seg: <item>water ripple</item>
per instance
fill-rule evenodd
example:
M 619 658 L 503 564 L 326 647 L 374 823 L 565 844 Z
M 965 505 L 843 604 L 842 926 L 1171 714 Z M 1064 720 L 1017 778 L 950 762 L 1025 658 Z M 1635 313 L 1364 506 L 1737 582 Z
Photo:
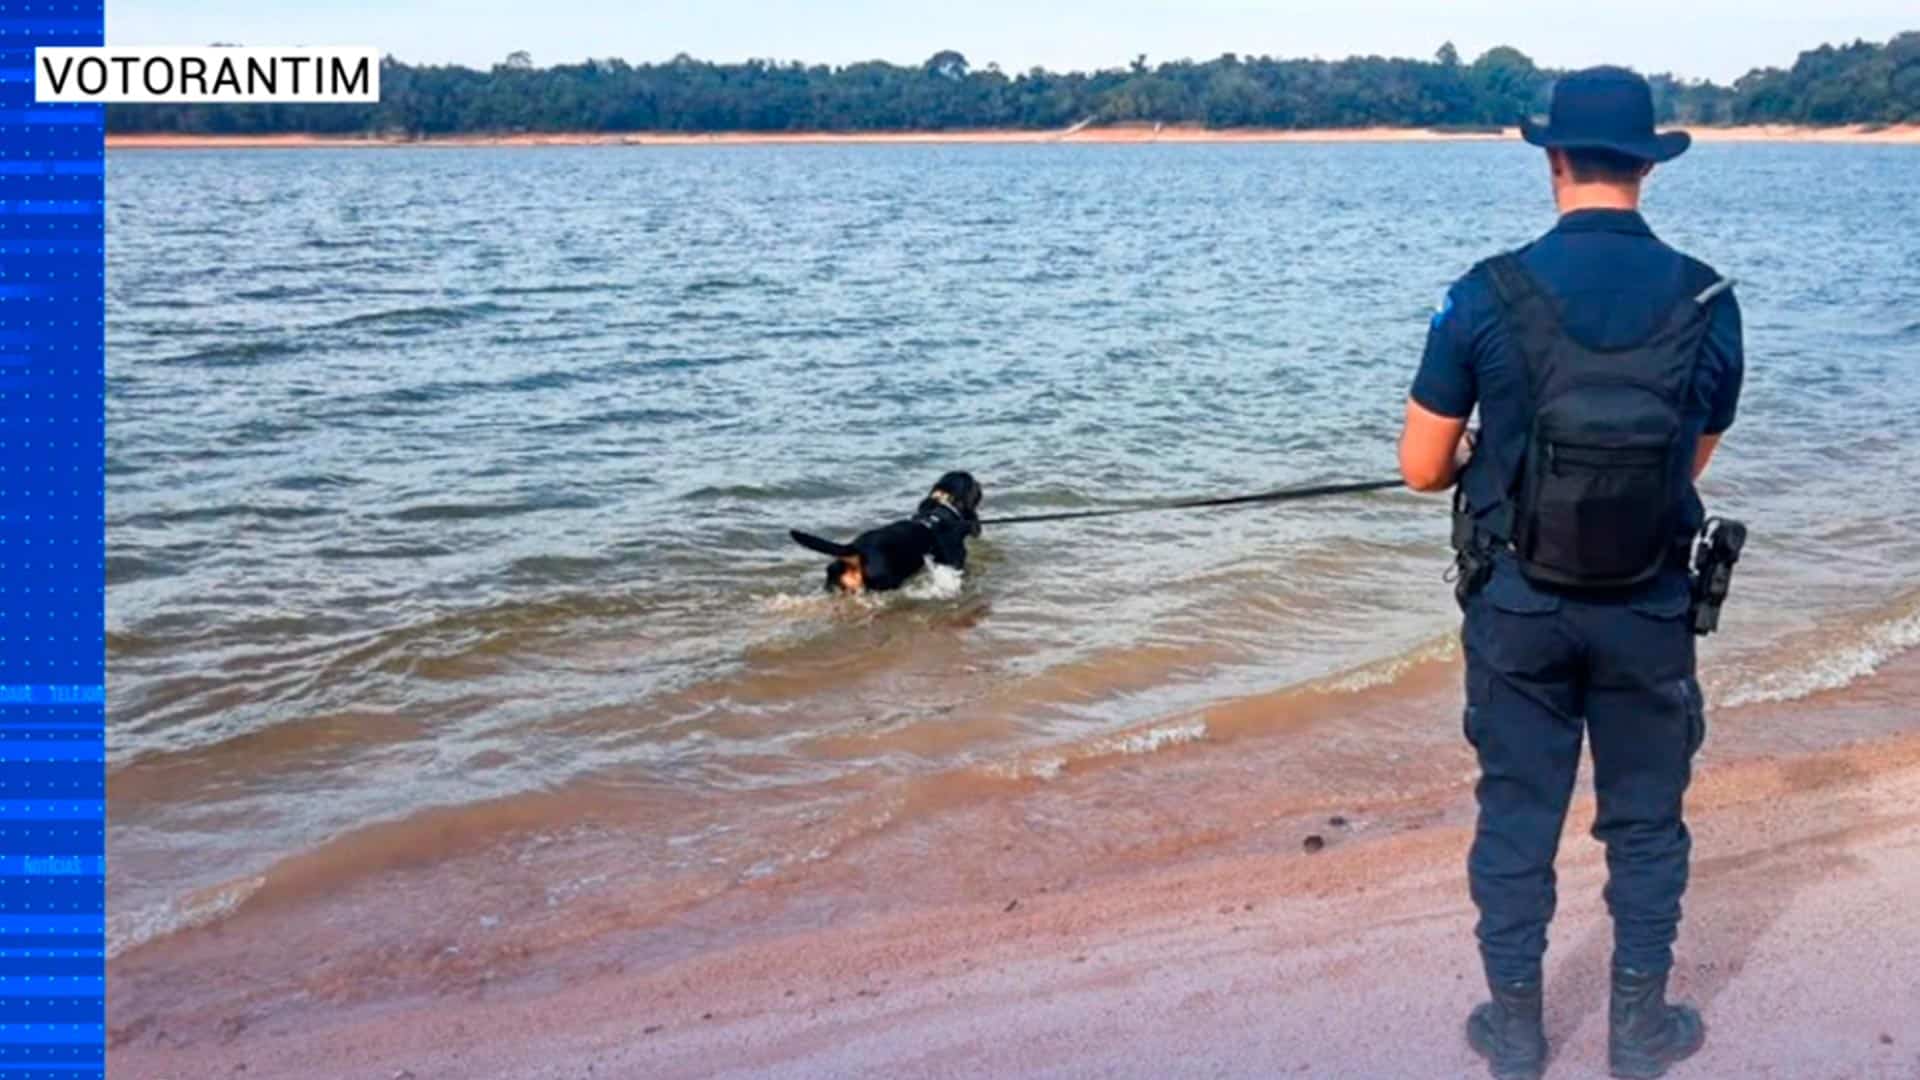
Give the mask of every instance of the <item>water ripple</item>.
M 1539 162 L 1517 144 L 688 149 L 665 153 L 445 150 L 303 155 L 220 153 L 115 156 L 108 314 L 109 725 L 115 762 L 155 762 L 113 831 L 117 909 L 164 908 L 373 820 L 592 781 L 645 789 L 677 807 L 714 785 L 773 793 L 983 760 L 1058 760 L 1231 693 L 1302 684 L 1394 657 L 1458 624 L 1445 584 L 1444 501 L 1392 494 L 1272 508 L 987 529 L 966 577 L 874 603 L 840 602 L 821 592 L 822 560 L 785 540 L 790 525 L 836 534 L 905 517 L 940 472 L 966 467 L 986 484 L 988 515 L 1040 512 L 1391 474 L 1399 416 L 1435 299 L 1473 261 L 1545 228 Z M 1704 488 L 1712 505 L 1754 524 L 1752 547 L 1709 661 L 1739 674 L 1793 666 L 1847 679 L 1911 644 L 1911 619 L 1872 606 L 1920 586 L 1920 503 L 1901 433 L 1920 412 L 1912 306 L 1920 265 L 1885 240 L 1912 230 L 1920 158 L 1903 147 L 1701 146 L 1652 182 L 1648 215 L 1661 234 L 1738 278 L 1750 341 L 1746 401 Z M 1819 198 L 1837 158 L 1849 163 L 1846 199 Z M 879 734 L 913 750 L 865 757 Z

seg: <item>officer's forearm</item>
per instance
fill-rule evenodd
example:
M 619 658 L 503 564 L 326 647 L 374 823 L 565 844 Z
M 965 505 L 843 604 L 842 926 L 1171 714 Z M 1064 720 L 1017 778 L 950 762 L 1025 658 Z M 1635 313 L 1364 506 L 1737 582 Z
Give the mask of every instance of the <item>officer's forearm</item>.
M 1699 441 L 1692 466 L 1692 476 L 1696 481 L 1703 475 L 1720 441 L 1721 436 L 1716 434 L 1702 436 Z
M 1453 484 L 1461 459 L 1466 418 L 1447 417 L 1424 408 L 1410 398 L 1399 449 L 1402 478 L 1414 490 L 1428 492 L 1445 490 Z
M 1456 483 L 1459 475 L 1470 459 L 1473 451 L 1475 432 L 1469 431 L 1462 434 L 1456 443 L 1452 458 L 1442 466 L 1436 466 L 1427 470 L 1411 469 L 1403 458 L 1403 478 L 1413 490 L 1430 493 L 1448 490 Z
M 1444 491 L 1452 487 L 1456 479 L 1460 463 L 1455 460 L 1448 460 L 1440 464 L 1416 465 L 1402 459 L 1402 478 L 1409 488 L 1417 492 L 1430 493 Z

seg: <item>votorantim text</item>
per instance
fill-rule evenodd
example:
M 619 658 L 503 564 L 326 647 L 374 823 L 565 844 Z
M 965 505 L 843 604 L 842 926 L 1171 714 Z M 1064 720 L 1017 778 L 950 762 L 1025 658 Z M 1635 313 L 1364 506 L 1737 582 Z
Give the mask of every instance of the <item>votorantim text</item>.
M 377 102 L 380 65 L 376 50 L 356 48 L 213 48 L 66 47 L 36 50 L 36 100 L 45 102 Z

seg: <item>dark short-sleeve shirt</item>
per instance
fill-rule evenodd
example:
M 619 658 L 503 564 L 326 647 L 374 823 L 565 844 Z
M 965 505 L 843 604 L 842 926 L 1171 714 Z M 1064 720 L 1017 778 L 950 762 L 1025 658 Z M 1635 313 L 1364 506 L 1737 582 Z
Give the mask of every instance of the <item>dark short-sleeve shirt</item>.
M 1720 277 L 1716 271 L 1660 242 L 1637 212 L 1612 210 L 1582 210 L 1565 215 L 1552 230 L 1517 253 L 1523 266 L 1560 302 L 1563 329 L 1592 348 L 1611 349 L 1629 347 L 1648 337 L 1675 305 L 1697 295 Z M 1478 406 L 1480 418 L 1477 458 L 1484 453 L 1496 462 L 1517 462 L 1523 454 L 1531 424 L 1524 363 L 1510 343 L 1492 286 L 1483 273 L 1471 272 L 1455 283 L 1432 318 L 1425 351 L 1410 394 L 1418 405 L 1443 416 L 1466 418 Z M 1710 301 L 1708 330 L 1686 415 L 1691 436 L 1722 433 L 1733 424 L 1743 376 L 1744 362 L 1739 308 L 1730 290 Z M 1698 501 L 1690 497 L 1686 525 L 1698 526 Z

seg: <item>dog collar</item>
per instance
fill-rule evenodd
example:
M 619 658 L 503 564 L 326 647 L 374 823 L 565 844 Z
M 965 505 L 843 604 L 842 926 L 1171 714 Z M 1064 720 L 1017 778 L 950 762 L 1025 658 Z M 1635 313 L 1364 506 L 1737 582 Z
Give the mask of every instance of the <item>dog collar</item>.
M 965 519 L 947 500 L 936 500 L 939 504 L 935 508 L 915 515 L 911 520 L 916 524 L 932 529 L 934 520 L 943 512 L 951 516 L 955 521 L 964 523 Z

